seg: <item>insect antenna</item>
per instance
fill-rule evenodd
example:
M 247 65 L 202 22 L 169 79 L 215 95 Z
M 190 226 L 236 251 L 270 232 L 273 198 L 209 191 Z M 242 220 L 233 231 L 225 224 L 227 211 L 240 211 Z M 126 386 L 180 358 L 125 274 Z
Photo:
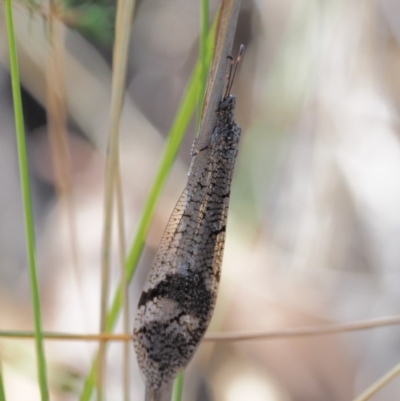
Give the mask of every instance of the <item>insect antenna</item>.
M 230 66 L 229 71 L 227 75 L 227 83 L 225 92 L 223 98 L 223 100 L 227 99 L 230 94 L 233 84 L 234 79 L 238 68 L 238 66 L 242 58 L 244 51 L 244 46 L 245 45 L 241 44 L 239 50 L 235 63 L 233 63 L 233 58 L 230 56 L 227 57 L 230 58 Z

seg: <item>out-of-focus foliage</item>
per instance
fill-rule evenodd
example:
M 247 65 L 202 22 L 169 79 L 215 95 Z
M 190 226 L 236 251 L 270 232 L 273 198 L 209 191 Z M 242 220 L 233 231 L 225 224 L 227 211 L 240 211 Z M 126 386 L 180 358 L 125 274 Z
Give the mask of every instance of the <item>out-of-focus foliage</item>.
M 73 28 L 77 29 L 85 35 L 103 45 L 111 46 L 114 35 L 115 5 L 101 4 L 89 2 L 91 3 L 75 4 L 68 4 L 69 12 L 73 14 L 74 20 L 68 24 Z
M 241 147 L 233 184 L 221 289 L 212 330 L 274 329 L 346 321 L 399 313 L 400 284 L 400 153 L 399 136 L 400 2 L 393 0 L 298 0 L 243 1 L 235 49 L 243 42 L 247 48 L 232 92 L 237 96 L 237 121 L 242 127 Z M 75 229 L 67 222 L 64 199 L 56 199 L 45 113 L 46 85 L 45 74 L 49 40 L 42 15 L 17 6 L 15 14 L 25 107 L 36 220 L 45 330 L 73 332 L 94 332 L 98 330 L 100 258 L 105 147 L 110 105 L 111 70 L 98 49 L 112 39 L 114 4 L 69 2 L 65 6 L 64 69 Z M 390 327 L 373 331 L 305 339 L 261 341 L 233 344 L 203 345 L 185 376 L 184 398 L 201 400 L 348 401 L 400 361 L 399 327 Z M 126 101 L 121 121 L 121 158 L 127 239 L 133 234 L 168 131 L 197 54 L 200 2 L 193 0 L 147 0 L 138 3 L 132 30 Z M 0 329 L 31 329 L 15 150 L 4 36 L 0 23 L 0 227 Z M 158 208 L 144 255 L 130 290 L 132 317 L 146 272 L 171 211 L 186 180 L 194 131 L 193 123 Z M 96 344 L 62 342 L 46 344 L 49 359 L 66 370 L 51 381 L 53 400 L 75 400 Z M 33 358 L 21 359 L 21 342 L 0 342 L 6 390 L 11 399 L 36 399 Z M 121 399 L 121 346 L 113 343 L 109 350 L 106 387 L 108 399 Z M 132 400 L 142 400 L 143 384 L 132 352 Z M 400 391 L 399 381 L 394 381 L 374 397 L 373 401 L 395 400 Z M 113 247 L 112 285 L 119 279 L 117 243 Z M 71 249 L 71 231 L 78 245 L 76 259 Z M 216 11 L 217 1 L 211 1 L 210 14 Z
M 77 30 L 97 45 L 107 49 L 111 47 L 113 42 L 114 36 L 115 17 L 116 7 L 115 2 L 108 0 L 52 0 L 52 6 L 55 11 L 58 18 L 62 20 L 65 25 L 72 29 Z M 21 4 L 25 1 L 30 12 L 41 15 L 46 19 L 48 3 L 31 0 L 21 0 Z

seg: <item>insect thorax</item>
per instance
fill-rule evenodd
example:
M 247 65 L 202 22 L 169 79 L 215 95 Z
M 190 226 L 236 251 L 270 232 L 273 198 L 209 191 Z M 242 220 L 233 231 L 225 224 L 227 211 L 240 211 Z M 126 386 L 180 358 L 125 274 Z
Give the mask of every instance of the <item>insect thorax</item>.
M 226 99 L 222 100 L 217 111 L 218 115 L 217 127 L 214 132 L 214 136 L 212 139 L 214 149 L 218 152 L 223 152 L 222 157 L 229 158 L 236 154 L 239 142 L 241 130 L 234 120 L 234 114 L 236 102 L 236 98 L 230 94 Z

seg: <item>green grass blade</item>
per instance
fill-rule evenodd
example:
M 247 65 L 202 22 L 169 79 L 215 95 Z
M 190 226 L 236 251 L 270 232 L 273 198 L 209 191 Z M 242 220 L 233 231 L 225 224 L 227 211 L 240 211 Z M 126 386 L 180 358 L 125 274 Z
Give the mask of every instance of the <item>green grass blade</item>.
M 150 191 L 141 216 L 135 238 L 128 254 L 125 264 L 127 281 L 131 280 L 142 251 L 154 211 L 156 203 L 160 195 L 163 186 L 171 169 L 185 132 L 196 106 L 197 101 L 200 88 L 201 66 L 201 60 L 198 60 L 186 89 L 169 133 L 168 137 L 157 173 Z M 121 309 L 121 285 L 119 285 L 114 296 L 113 302 L 106 319 L 106 331 L 111 331 L 115 324 Z M 79 401 L 89 401 L 95 384 L 96 366 L 96 357 L 90 371 L 86 378 L 81 396 Z M 216 24 L 214 23 L 208 34 L 207 43 L 207 52 L 206 57 L 208 66 L 211 60 L 213 43 Z
M 207 45 L 208 27 L 209 5 L 209 0 L 201 0 L 200 25 L 199 48 L 199 55 L 201 66 L 201 75 L 199 97 L 197 112 L 197 126 L 199 128 L 202 109 L 203 100 L 206 86 L 208 69 L 207 58 Z
M 0 401 L 6 401 L 6 399 L 4 387 L 3 376 L 2 366 L 1 357 L 0 359 Z
M 29 181 L 28 167 L 23 115 L 16 48 L 14 33 L 11 0 L 5 0 L 6 19 L 10 64 L 10 69 L 14 110 L 15 125 L 16 131 L 22 197 L 24 216 L 25 231 L 27 246 L 27 251 L 29 275 L 31 292 L 35 331 L 35 341 L 40 391 L 42 401 L 48 400 L 48 390 L 46 374 L 46 369 L 41 322 L 41 317 L 38 282 L 36 270 L 35 255 L 34 227 L 33 220 Z
M 6 401 L 6 399 L 4 389 L 2 376 L 0 373 L 0 401 Z
M 174 382 L 173 390 L 172 401 L 181 401 L 182 394 L 183 390 L 184 377 L 184 373 L 182 371 L 177 377 Z

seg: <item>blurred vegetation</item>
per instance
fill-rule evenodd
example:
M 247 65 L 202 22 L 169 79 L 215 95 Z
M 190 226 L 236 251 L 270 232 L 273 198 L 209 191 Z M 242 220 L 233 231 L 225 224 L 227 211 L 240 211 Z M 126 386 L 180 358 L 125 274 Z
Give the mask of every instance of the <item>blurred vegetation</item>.
M 400 107 L 400 10 L 396 0 L 328 0 L 280 1 L 243 1 L 235 47 L 244 42 L 247 49 L 232 92 L 237 96 L 237 120 L 242 128 L 241 146 L 234 179 L 221 286 L 212 331 L 288 328 L 342 322 L 399 314 L 400 218 L 400 148 L 398 119 Z M 15 7 L 15 26 L 18 46 L 33 203 L 37 236 L 37 251 L 44 326 L 47 331 L 96 332 L 99 326 L 99 275 L 107 133 L 112 77 L 110 65 L 114 38 L 115 2 L 56 2 L 56 29 L 62 57 L 56 66 L 64 86 L 65 109 L 71 193 L 58 197 L 49 136 L 47 91 L 52 87 L 57 95 L 60 86 L 48 85 L 50 52 L 46 20 L 47 4 L 37 2 Z M 210 400 L 339 401 L 352 399 L 400 361 L 399 327 L 394 326 L 366 332 L 302 339 L 245 342 L 236 344 L 204 344 L 185 375 L 183 399 Z M 170 129 L 198 55 L 200 15 L 200 2 L 195 0 L 139 1 L 132 29 L 125 101 L 121 119 L 121 168 L 127 241 L 134 235 Z M 7 57 L 4 28 L 0 22 L 0 282 L 0 330 L 33 330 L 28 286 Z M 193 119 L 161 196 L 129 294 L 132 316 L 148 268 L 171 211 L 185 183 L 196 124 Z M 60 369 L 50 383 L 51 400 L 69 401 L 77 399 L 97 347 L 93 342 L 46 342 L 46 354 Z M 16 341 L 0 343 L 5 391 L 9 399 L 38 399 L 33 356 L 22 369 L 14 355 Z M 122 345 L 112 343 L 107 354 L 106 398 L 122 399 Z M 143 384 L 131 349 L 132 401 L 142 399 Z M 393 380 L 374 396 L 373 401 L 395 400 L 400 391 L 399 380 Z M 115 289 L 120 278 L 117 242 L 112 244 L 110 286 Z M 66 197 L 73 206 L 74 224 L 70 225 L 66 216 Z M 219 2 L 210 1 L 210 21 Z M 77 258 L 72 254 L 71 237 L 77 242 Z M 23 343 L 33 351 L 33 342 Z M 115 331 L 123 330 L 119 321 Z
M 99 46 L 106 48 L 110 48 L 113 44 L 115 23 L 116 3 L 110 0 L 96 0 L 90 1 L 82 0 L 53 0 L 49 3 L 32 0 L 22 0 L 27 2 L 26 5 L 29 9 L 31 13 L 35 13 L 47 20 L 48 7 L 52 7 L 55 14 L 59 18 L 69 27 L 76 30 Z

